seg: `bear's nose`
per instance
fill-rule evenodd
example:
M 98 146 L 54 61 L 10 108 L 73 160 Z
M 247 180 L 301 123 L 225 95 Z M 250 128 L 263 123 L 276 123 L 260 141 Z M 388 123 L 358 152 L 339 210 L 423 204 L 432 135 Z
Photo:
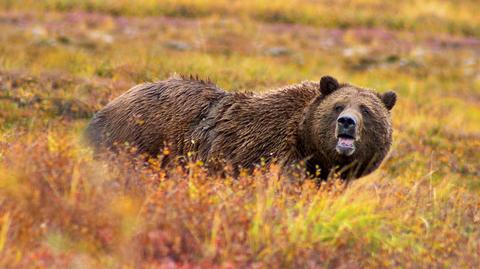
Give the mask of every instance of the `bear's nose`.
M 337 121 L 343 128 L 347 128 L 354 127 L 356 125 L 356 121 L 352 116 L 348 115 L 343 115 L 337 119 Z

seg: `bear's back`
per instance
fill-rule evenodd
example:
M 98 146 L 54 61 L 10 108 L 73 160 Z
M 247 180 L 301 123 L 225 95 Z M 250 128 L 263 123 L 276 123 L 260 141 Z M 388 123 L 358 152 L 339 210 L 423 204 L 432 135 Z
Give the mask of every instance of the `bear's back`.
M 94 116 L 87 129 L 87 138 L 96 148 L 103 147 L 111 148 L 116 143 L 122 144 L 126 142 L 138 148 L 140 153 L 147 153 L 155 157 L 166 145 L 172 150 L 181 150 L 184 144 L 190 141 L 189 135 L 207 112 L 211 105 L 228 94 L 211 83 L 195 79 L 189 79 L 178 77 L 172 77 L 163 81 L 138 85 L 132 88 L 112 101 Z M 168 146 L 163 142 L 169 142 Z

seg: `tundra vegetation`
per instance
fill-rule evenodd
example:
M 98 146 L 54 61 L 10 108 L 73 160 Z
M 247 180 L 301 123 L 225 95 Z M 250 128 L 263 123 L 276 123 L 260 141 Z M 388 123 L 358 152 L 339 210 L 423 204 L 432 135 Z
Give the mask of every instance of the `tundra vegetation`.
M 230 268 L 331 267 L 478 268 L 480 264 L 480 22 L 477 0 L 388 2 L 376 0 L 340 1 L 224 1 L 202 0 L 160 1 L 80 1 L 72 0 L 18 1 L 0 0 L 0 267 L 5 268 Z M 129 148 L 119 154 L 96 160 L 81 139 L 85 126 L 95 111 L 135 84 L 164 79 L 174 72 L 209 78 L 223 88 L 233 90 L 254 89 L 258 91 L 306 80 L 318 80 L 323 74 L 330 74 L 344 81 L 381 90 L 394 89 L 400 97 L 392 114 L 394 140 L 390 154 L 377 171 L 346 186 L 340 181 L 332 179 L 320 185 L 299 175 L 297 180 L 281 180 L 278 167 L 260 167 L 251 175 L 241 174 L 238 179 L 210 177 L 204 172 L 200 163 L 190 163 L 188 171 L 179 167 L 166 171 L 160 168 L 161 159 L 132 159 Z

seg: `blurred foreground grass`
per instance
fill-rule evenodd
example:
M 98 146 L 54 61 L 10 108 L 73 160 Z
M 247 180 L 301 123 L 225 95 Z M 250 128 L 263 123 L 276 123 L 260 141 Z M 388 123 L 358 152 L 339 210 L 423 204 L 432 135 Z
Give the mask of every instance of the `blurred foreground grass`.
M 475 16 L 476 1 L 407 1 L 397 4 L 376 1 L 268 2 L 176 1 L 53 1 L 1 1 L 0 28 L 0 267 L 74 268 L 97 267 L 117 268 L 224 267 L 403 267 L 407 268 L 434 267 L 477 268 L 480 264 L 480 63 L 479 19 Z M 381 90 L 396 89 L 400 99 L 393 112 L 394 145 L 390 156 L 378 171 L 345 187 L 335 180 L 318 189 L 309 181 L 288 182 L 278 177 L 276 168 L 237 180 L 208 178 L 194 163 L 188 173 L 178 169 L 163 171 L 154 159 L 146 164 L 121 156 L 95 160 L 81 141 L 81 133 L 90 116 L 113 98 L 137 83 L 164 78 L 174 72 L 209 77 L 221 87 L 231 90 L 264 90 L 303 80 L 318 80 L 323 74 L 332 74 L 341 80 Z

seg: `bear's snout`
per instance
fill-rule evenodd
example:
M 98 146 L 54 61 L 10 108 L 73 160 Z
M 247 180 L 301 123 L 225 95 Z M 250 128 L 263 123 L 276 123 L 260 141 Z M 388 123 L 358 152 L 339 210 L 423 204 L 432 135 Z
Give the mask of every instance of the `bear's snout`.
M 347 113 L 343 113 L 337 118 L 336 135 L 337 141 L 336 150 L 339 154 L 348 156 L 352 155 L 355 151 L 355 141 L 359 139 L 357 135 L 358 121 L 357 117 L 353 114 Z
M 346 114 L 348 115 L 343 115 L 338 118 L 337 120 L 339 131 L 339 135 L 348 135 L 354 137 L 355 137 L 355 131 L 357 123 L 357 121 L 353 115 L 350 115 Z

